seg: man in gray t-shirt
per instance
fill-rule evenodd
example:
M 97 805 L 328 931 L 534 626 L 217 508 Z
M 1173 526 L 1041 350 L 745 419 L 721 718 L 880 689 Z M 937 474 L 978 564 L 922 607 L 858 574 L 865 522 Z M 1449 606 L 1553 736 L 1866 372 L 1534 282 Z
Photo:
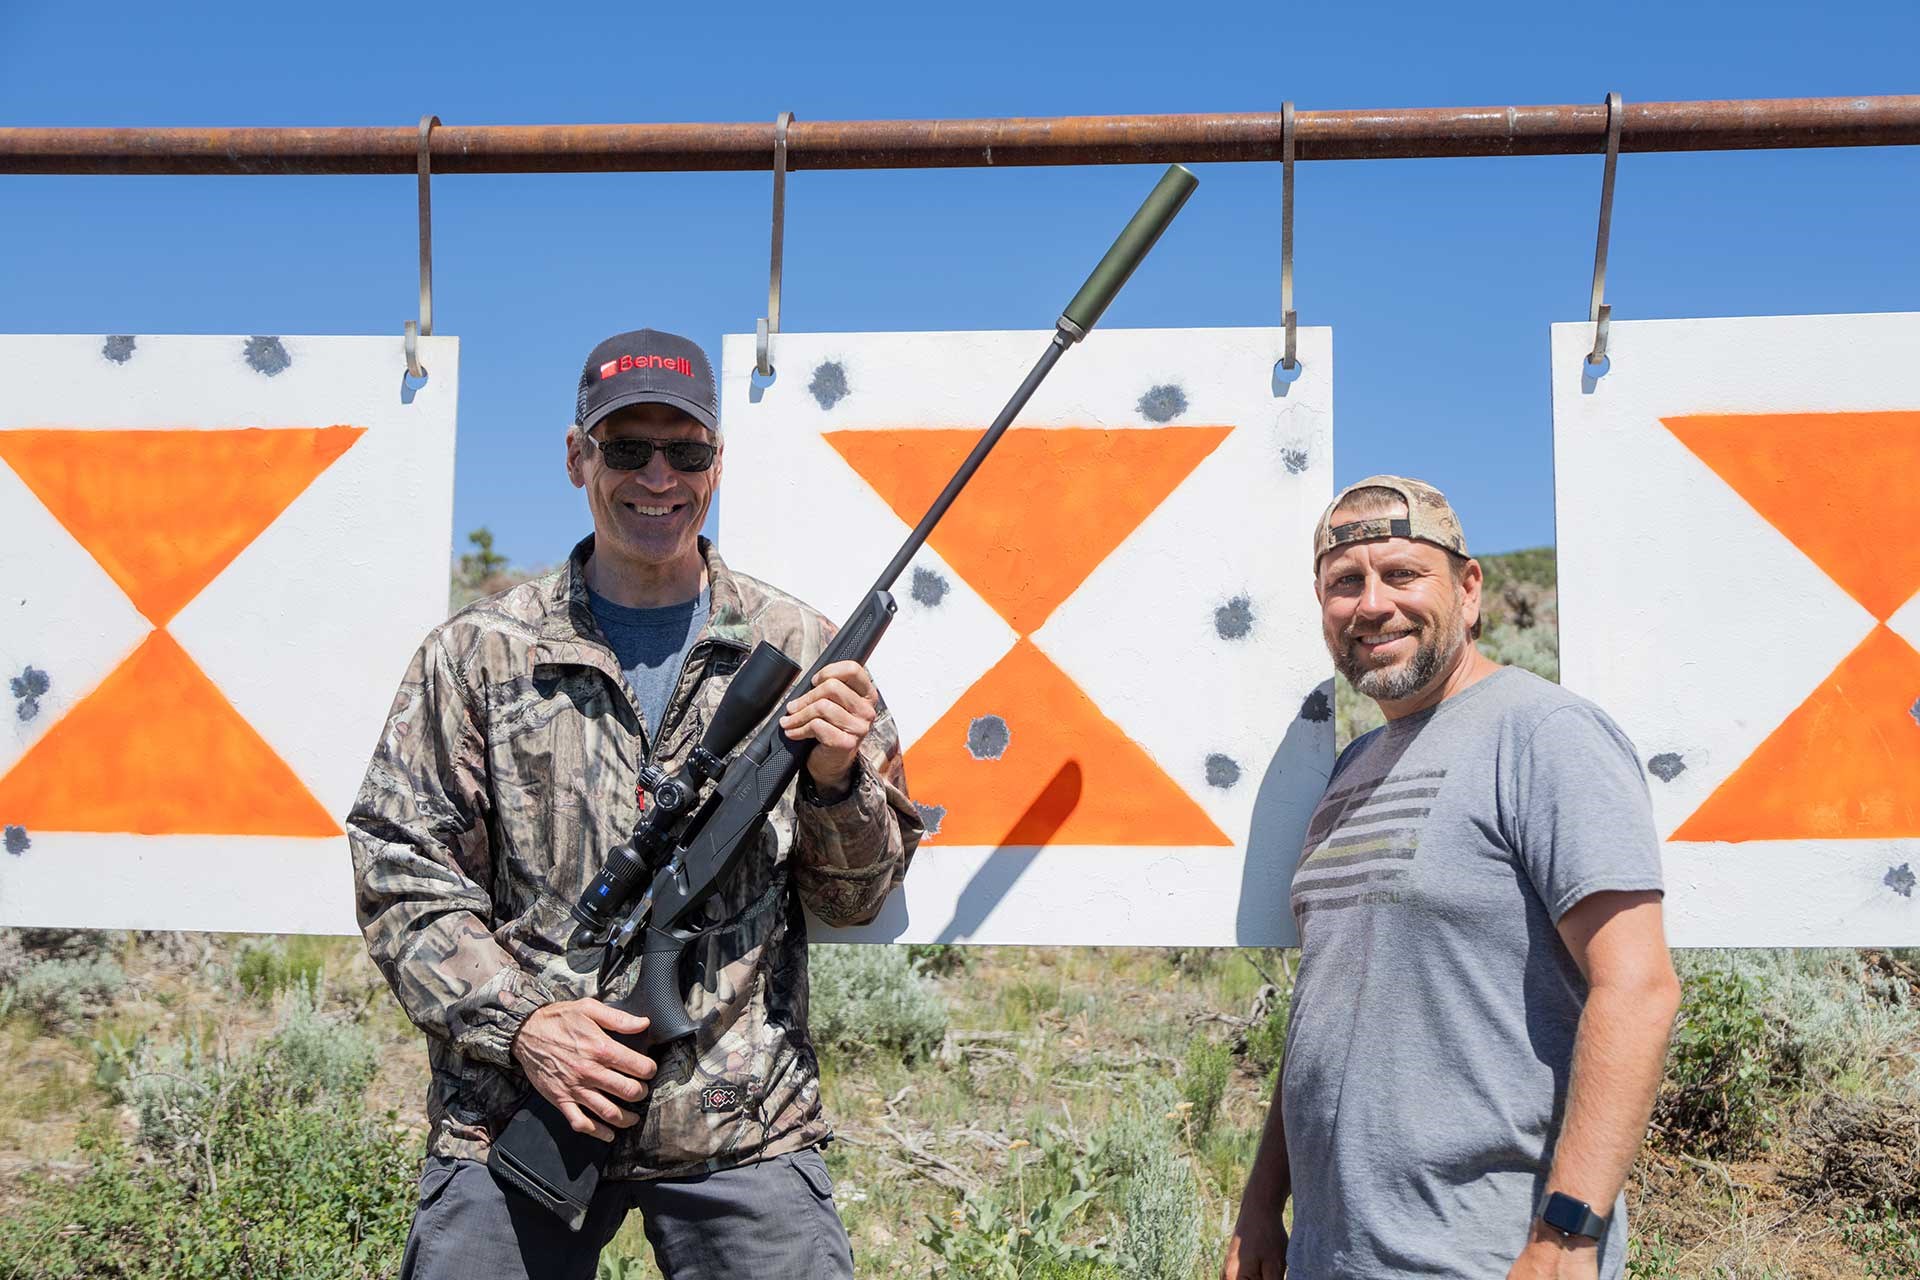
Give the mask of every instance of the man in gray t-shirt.
M 1650 1112 L 1679 995 L 1662 932 L 1659 845 L 1635 748 L 1599 708 L 1525 671 L 1495 665 L 1477 651 L 1481 576 L 1451 508 L 1434 488 L 1395 477 L 1372 477 L 1337 497 L 1316 531 L 1316 588 L 1335 665 L 1389 720 L 1343 752 L 1312 820 L 1290 894 L 1303 945 L 1281 1081 L 1222 1274 L 1230 1280 L 1373 1280 L 1386 1277 L 1618 1277 L 1624 1274 L 1626 1227 L 1621 1189 Z M 1291 1237 L 1281 1214 L 1292 1197 Z

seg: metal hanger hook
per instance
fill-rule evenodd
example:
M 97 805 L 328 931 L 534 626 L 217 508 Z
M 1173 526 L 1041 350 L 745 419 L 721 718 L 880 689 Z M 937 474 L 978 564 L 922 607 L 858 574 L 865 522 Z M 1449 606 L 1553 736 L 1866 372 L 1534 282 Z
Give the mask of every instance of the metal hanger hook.
M 756 326 L 756 372 L 763 378 L 771 378 L 775 372 L 770 358 L 771 337 L 779 332 L 784 249 L 784 221 L 789 129 L 794 117 L 792 112 L 782 111 L 776 118 L 774 136 L 773 187 L 768 311 L 766 316 Z
M 1596 325 L 1594 345 L 1584 363 L 1590 368 L 1606 363 L 1611 309 L 1604 301 L 1604 294 L 1615 178 L 1624 116 L 1624 104 L 1620 93 L 1608 93 L 1606 100 L 1608 115 L 1605 159 L 1588 321 Z
M 1293 229 L 1294 207 L 1295 108 L 1289 99 L 1282 104 L 1283 201 L 1281 234 L 1282 244 L 1281 298 L 1285 337 L 1282 367 L 1290 371 L 1296 367 L 1296 314 L 1293 303 Z
M 432 263 L 430 194 L 432 129 L 441 123 L 437 115 L 427 113 L 419 121 L 417 159 L 419 258 L 419 321 L 407 321 L 405 328 L 405 357 L 409 376 L 416 379 L 426 378 L 427 372 L 418 359 L 418 336 L 432 334 Z

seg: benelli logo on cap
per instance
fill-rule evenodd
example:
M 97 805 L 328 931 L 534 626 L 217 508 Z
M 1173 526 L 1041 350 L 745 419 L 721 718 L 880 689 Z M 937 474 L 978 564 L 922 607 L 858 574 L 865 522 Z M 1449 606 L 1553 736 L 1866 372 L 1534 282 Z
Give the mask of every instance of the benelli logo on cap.
M 659 368 L 669 370 L 691 378 L 694 374 L 690 361 L 685 358 L 669 358 L 656 355 L 646 356 L 621 355 L 618 359 L 603 363 L 599 368 L 600 378 L 604 380 L 634 369 Z

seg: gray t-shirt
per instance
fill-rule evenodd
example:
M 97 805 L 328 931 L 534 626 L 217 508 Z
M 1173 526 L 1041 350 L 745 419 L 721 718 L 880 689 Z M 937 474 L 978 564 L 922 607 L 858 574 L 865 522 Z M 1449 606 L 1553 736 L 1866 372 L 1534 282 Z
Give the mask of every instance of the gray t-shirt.
M 1529 1238 L 1565 1105 L 1574 1037 L 1588 988 L 1555 930 L 1560 916 L 1592 892 L 1661 889 L 1660 851 L 1635 747 L 1598 707 L 1521 669 L 1505 668 L 1435 707 L 1366 734 L 1342 753 L 1311 823 L 1290 895 L 1303 946 L 1284 1063 L 1283 1109 L 1294 1204 L 1288 1275 L 1296 1280 L 1370 1280 L 1414 1276 L 1503 1278 Z M 1626 1229 L 1623 1198 L 1599 1254 L 1602 1280 L 1624 1273 Z
M 632 687 L 645 720 L 649 741 L 658 734 L 688 653 L 710 615 L 710 594 L 705 589 L 693 600 L 656 608 L 632 608 L 615 603 L 589 590 L 589 602 L 595 618 Z

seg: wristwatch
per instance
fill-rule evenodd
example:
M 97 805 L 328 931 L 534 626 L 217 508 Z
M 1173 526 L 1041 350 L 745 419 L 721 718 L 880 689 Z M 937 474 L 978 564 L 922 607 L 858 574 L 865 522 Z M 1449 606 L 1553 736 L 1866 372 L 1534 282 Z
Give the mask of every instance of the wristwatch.
M 1594 1213 L 1586 1202 L 1556 1191 L 1548 1193 L 1543 1199 L 1538 1214 L 1539 1219 L 1564 1235 L 1586 1237 L 1597 1241 L 1605 1235 L 1609 1227 L 1609 1220 Z

